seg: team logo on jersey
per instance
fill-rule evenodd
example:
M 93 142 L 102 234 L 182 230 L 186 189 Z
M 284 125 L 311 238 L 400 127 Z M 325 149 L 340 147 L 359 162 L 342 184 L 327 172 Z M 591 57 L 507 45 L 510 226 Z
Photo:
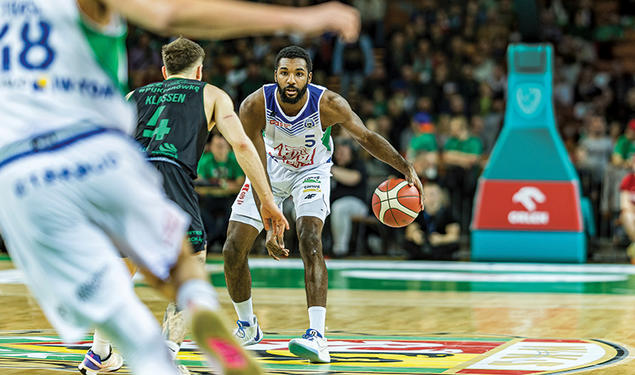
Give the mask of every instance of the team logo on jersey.
M 270 154 L 278 160 L 290 166 L 295 168 L 299 168 L 310 165 L 314 164 L 315 149 L 311 150 L 304 147 L 295 147 L 287 145 L 281 143 L 273 149 L 277 152 L 277 154 Z
M 316 126 L 316 122 L 310 118 L 306 120 L 304 124 L 305 128 L 310 129 Z
M 258 357 L 260 363 L 269 372 L 290 374 L 323 373 L 326 365 L 329 373 L 393 374 L 397 373 L 456 374 L 540 375 L 547 374 L 570 374 L 595 369 L 622 361 L 628 357 L 628 351 L 622 346 L 601 340 L 555 339 L 535 339 L 501 336 L 461 336 L 445 334 L 421 337 L 338 335 L 330 335 L 328 343 L 332 362 L 327 365 L 310 363 L 291 354 L 288 349 L 289 339 L 297 337 L 268 334 L 264 340 L 247 348 Z M 0 367 L 10 369 L 28 368 L 32 370 L 58 370 L 73 371 L 91 345 L 90 338 L 72 345 L 65 345 L 50 331 L 10 331 L 0 336 Z M 209 372 L 204 356 L 192 342 L 185 340 L 177 359 L 194 374 L 205 374 Z M 125 366 L 118 373 L 129 374 Z
M 158 154 L 169 156 L 173 158 L 178 159 L 177 148 L 173 145 L 175 144 L 167 143 L 162 143 L 159 147 L 159 151 L 153 151 L 152 153 L 153 155 Z

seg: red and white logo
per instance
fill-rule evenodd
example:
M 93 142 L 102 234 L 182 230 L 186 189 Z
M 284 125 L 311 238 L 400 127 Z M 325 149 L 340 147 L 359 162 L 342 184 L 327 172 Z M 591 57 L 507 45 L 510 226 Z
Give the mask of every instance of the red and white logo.
M 507 218 L 510 224 L 544 225 L 549 224 L 549 212 L 545 211 L 536 211 L 538 204 L 546 202 L 546 196 L 541 190 L 533 186 L 526 186 L 519 189 L 512 197 L 512 202 L 521 204 L 526 209 L 523 211 L 514 210 L 509 212 Z
M 496 180 L 482 179 L 479 183 L 479 188 L 476 201 L 473 225 L 473 229 L 512 230 L 523 230 L 574 231 L 578 232 L 582 231 L 582 219 L 577 181 L 540 181 Z
M 247 183 L 245 183 L 241 189 L 236 201 L 237 204 L 240 205 L 244 202 L 245 197 L 250 188 L 250 185 Z

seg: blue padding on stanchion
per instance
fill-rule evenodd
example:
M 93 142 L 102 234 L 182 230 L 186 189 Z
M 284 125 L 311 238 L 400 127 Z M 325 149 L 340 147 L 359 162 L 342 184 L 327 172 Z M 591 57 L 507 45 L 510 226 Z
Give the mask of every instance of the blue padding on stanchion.
M 584 233 L 574 232 L 539 232 L 479 230 L 473 232 L 471 237 L 472 245 L 471 260 L 478 261 L 543 262 L 576 263 L 584 263 L 586 259 L 586 253 L 580 250 L 586 248 L 586 238 Z

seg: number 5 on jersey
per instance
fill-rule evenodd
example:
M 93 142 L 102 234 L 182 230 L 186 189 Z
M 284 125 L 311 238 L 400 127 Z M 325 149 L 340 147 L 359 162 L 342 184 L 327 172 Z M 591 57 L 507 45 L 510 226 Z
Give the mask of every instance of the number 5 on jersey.
M 316 134 L 306 134 L 305 137 L 305 147 L 312 147 L 316 144 L 315 135 Z
M 169 119 L 162 119 L 157 127 L 156 125 L 159 118 L 166 106 L 164 105 L 158 107 L 146 125 L 147 130 L 146 128 L 143 132 L 143 137 L 155 137 L 156 140 L 163 140 L 166 135 L 172 130 L 168 125 Z

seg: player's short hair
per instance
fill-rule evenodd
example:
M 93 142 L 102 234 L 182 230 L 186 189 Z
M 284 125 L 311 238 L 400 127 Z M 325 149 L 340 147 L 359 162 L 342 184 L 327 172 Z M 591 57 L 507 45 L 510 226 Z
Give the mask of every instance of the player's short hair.
M 293 45 L 284 48 L 280 50 L 276 57 L 275 64 L 275 69 L 277 70 L 279 63 L 282 58 L 287 58 L 291 59 L 296 58 L 300 58 L 305 60 L 307 66 L 308 72 L 312 72 L 312 61 L 310 56 L 306 50 L 298 46 Z
M 163 63 L 168 73 L 173 74 L 179 73 L 193 67 L 195 64 L 204 59 L 205 53 L 202 47 L 198 44 L 186 38 L 180 37 L 175 40 L 167 44 L 162 47 L 162 55 Z

